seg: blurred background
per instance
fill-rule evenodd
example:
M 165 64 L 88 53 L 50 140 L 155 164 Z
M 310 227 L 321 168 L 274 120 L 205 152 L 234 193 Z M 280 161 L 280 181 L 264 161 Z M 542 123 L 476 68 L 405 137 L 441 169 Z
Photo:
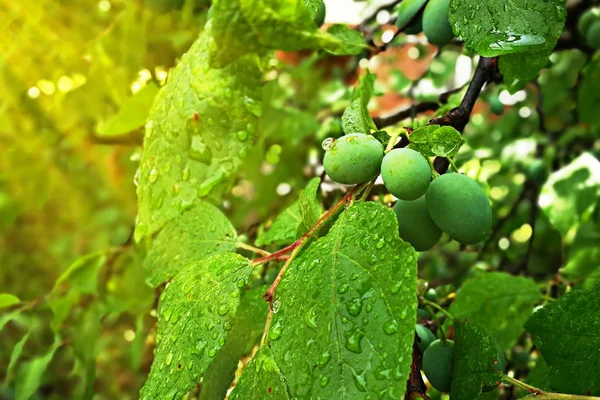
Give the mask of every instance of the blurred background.
M 41 388 L 32 398 L 135 399 L 151 363 L 156 295 L 150 287 L 143 285 L 145 246 L 134 246 L 131 239 L 136 215 L 135 174 L 140 158 L 144 124 L 155 95 L 205 24 L 210 0 L 0 0 L 0 292 L 16 295 L 25 305 L 17 312 L 0 314 L 0 398 L 15 399 L 15 382 L 39 381 Z M 247 165 L 221 207 L 250 243 L 263 222 L 293 202 L 310 177 L 322 175 L 320 142 L 327 137 L 341 135 L 340 116 L 350 100 L 354 83 L 367 68 L 377 75 L 376 96 L 370 105 L 374 116 L 384 116 L 406 108 L 415 102 L 436 102 L 441 94 L 462 88 L 470 79 L 476 59 L 464 54 L 460 43 L 449 44 L 442 53 L 419 36 L 394 36 L 393 12 L 377 1 L 327 0 L 327 22 L 384 27 L 373 34 L 374 43 L 390 43 L 387 51 L 370 58 L 338 57 L 309 53 L 277 53 L 268 77 L 271 102 L 261 116 L 261 138 L 247 158 Z M 541 159 L 568 160 L 590 145 L 573 124 L 575 101 L 573 87 L 587 55 L 572 49 L 553 55 L 538 83 L 545 98 L 545 130 L 570 130 L 568 153 L 555 158 L 552 147 L 540 152 L 537 143 L 549 140 L 539 129 L 538 90 L 532 85 L 514 93 L 496 87 L 485 90 L 466 131 L 467 144 L 456 159 L 467 173 L 486 183 L 497 216 L 512 217 L 486 245 L 496 251 L 479 260 L 477 253 L 456 253 L 456 244 L 442 243 L 439 249 L 421 256 L 423 278 L 443 284 L 466 278 L 476 268 L 521 262 L 536 223 L 535 251 L 527 261 L 528 270 L 537 277 L 555 273 L 564 258 L 560 236 L 539 213 L 531 216 L 536 201 L 523 201 L 514 209 L 528 175 L 527 160 Z M 81 265 L 92 266 L 98 279 L 65 293 L 60 279 L 76 276 Z M 10 360 L 15 346 L 20 344 L 19 355 L 27 367 L 16 367 Z M 457 105 L 462 96 L 449 94 L 441 112 Z M 332 182 L 324 181 L 324 205 L 331 201 Z M 408 118 L 404 125 L 426 124 L 428 113 L 422 120 Z M 372 193 L 387 201 L 381 187 Z M 64 332 L 58 344 L 54 340 L 56 331 Z M 493 100 L 496 114 L 489 112 Z

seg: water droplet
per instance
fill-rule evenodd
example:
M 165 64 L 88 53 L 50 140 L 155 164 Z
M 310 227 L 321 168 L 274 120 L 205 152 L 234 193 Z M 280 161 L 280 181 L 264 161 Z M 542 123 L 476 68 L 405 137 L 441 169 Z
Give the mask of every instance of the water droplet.
M 337 290 L 337 291 L 339 294 L 343 294 L 347 292 L 349 288 L 349 285 L 345 283 L 345 284 L 340 285 Z
M 229 311 L 229 309 L 228 304 L 222 304 L 218 307 L 217 312 L 219 316 L 223 316 L 227 314 Z
M 174 356 L 172 352 L 170 352 L 167 356 L 165 361 L 166 365 L 170 365 L 172 363 L 173 357 Z
M 305 314 L 305 322 L 307 326 L 314 329 L 317 328 L 316 315 L 316 311 L 313 307 Z
M 278 298 L 274 300 L 272 304 L 271 309 L 274 314 L 278 314 L 277 313 L 279 310 L 281 303 L 279 298 Z
M 188 153 L 189 157 L 194 160 L 204 163 L 210 163 L 212 156 L 212 154 L 209 148 L 205 143 L 203 139 L 200 135 L 194 135 L 191 140 L 191 144 Z
M 243 130 L 237 133 L 237 136 L 240 141 L 245 141 L 248 137 L 248 132 L 247 132 Z
M 328 377 L 330 376 L 322 376 L 320 380 L 320 385 L 321 387 L 325 387 L 328 383 L 330 378 Z
M 346 339 L 345 347 L 350 351 L 359 354 L 362 352 L 361 344 L 360 343 L 361 339 L 365 336 L 364 332 L 363 332 L 356 327 L 348 331 L 344 332 L 344 335 Z
M 331 357 L 331 355 L 329 349 L 327 349 L 320 357 L 317 363 L 320 368 L 324 368 L 325 366 L 329 361 Z
M 189 166 L 187 166 L 183 169 L 182 174 L 182 179 L 183 181 L 187 181 L 189 179 L 190 175 L 190 170 Z
M 251 113 L 257 117 L 261 117 L 260 116 L 262 112 L 261 106 L 253 99 L 247 96 L 245 96 L 243 100 L 244 105 L 247 110 Z
M 357 389 L 362 392 L 366 392 L 366 382 L 364 376 L 365 375 L 360 375 L 353 371 L 352 375 L 353 377 L 354 382 Z
M 391 293 L 394 294 L 398 293 L 402 285 L 402 283 L 401 282 L 397 282 L 392 286 L 391 291 Z
M 384 324 L 383 328 L 384 332 L 388 335 L 392 335 L 398 331 L 398 324 L 396 320 L 394 319 L 390 319 Z
M 150 183 L 152 183 L 156 182 L 158 178 L 159 172 L 156 168 L 154 168 L 150 171 L 148 179 Z
M 325 139 L 324 139 L 321 145 L 322 149 L 326 151 L 332 148 L 336 140 L 337 139 L 331 138 L 327 138 Z
M 279 322 L 272 326 L 272 327 L 269 332 L 269 335 L 270 339 L 275 340 L 279 339 L 281 336 L 283 327 L 282 326 Z
M 211 357 L 211 358 L 215 356 L 218 350 L 216 349 L 218 348 L 211 348 L 208 353 L 209 357 Z
M 360 314 L 361 310 L 362 310 L 363 302 L 361 298 L 358 297 L 353 299 L 346 303 L 346 307 L 348 311 L 348 312 L 351 316 L 356 317 Z

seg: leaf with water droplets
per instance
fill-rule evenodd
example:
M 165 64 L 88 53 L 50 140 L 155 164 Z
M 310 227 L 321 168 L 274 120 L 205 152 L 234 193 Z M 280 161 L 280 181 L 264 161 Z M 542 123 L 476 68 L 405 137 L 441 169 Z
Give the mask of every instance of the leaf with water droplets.
M 319 30 L 314 21 L 316 10 L 313 0 L 218 0 L 213 3 L 214 44 L 211 48 L 211 61 L 218 66 L 224 66 L 249 53 L 261 53 L 268 49 L 292 51 L 307 49 L 322 49 L 333 54 L 357 54 L 366 47 L 363 35 L 343 25 L 335 25 L 329 28 L 330 32 Z
M 189 265 L 179 273 L 161 294 L 158 316 L 158 331 L 152 366 L 149 376 L 141 391 L 140 399 L 173 398 L 180 398 L 199 383 L 202 375 L 224 344 L 235 318 L 240 301 L 239 293 L 243 290 L 237 282 L 247 283 L 252 267 L 250 261 L 234 253 L 221 253 Z
M 218 353 L 205 373 L 199 399 L 204 400 L 223 399 L 234 378 L 238 363 L 242 355 L 250 353 L 260 338 L 264 328 L 268 305 L 263 296 L 269 286 L 260 286 L 252 289 L 243 295 L 235 319 L 230 327 L 230 331 L 223 348 Z
M 483 2 L 479 0 L 452 0 L 450 4 L 449 19 L 455 34 L 464 40 L 468 48 L 483 56 L 490 57 L 508 54 L 521 53 L 529 53 L 533 51 L 552 51 L 563 28 L 566 15 L 566 2 L 562 0 L 546 0 L 542 1 L 526 0 L 490 0 Z
M 368 110 L 368 104 L 374 93 L 375 76 L 367 70 L 365 74 L 361 79 L 359 85 L 353 93 L 352 101 L 342 115 L 342 126 L 343 130 L 346 134 L 359 133 L 370 134 L 371 129 L 377 130 Z
M 326 236 L 315 241 L 291 264 L 278 288 L 279 310 L 272 317 L 272 323 L 268 335 L 268 343 L 289 387 L 290 396 L 297 398 L 362 398 L 369 395 L 374 398 L 403 398 L 410 367 L 417 305 L 416 292 L 416 254 L 413 248 L 397 236 L 397 221 L 392 211 L 380 204 L 368 202 L 355 204 L 344 211 Z
M 523 331 L 523 325 L 532 313 L 535 303 L 542 298 L 536 283 L 527 278 L 514 276 L 501 272 L 492 272 L 479 275 L 465 282 L 458 293 L 450 308 L 450 312 L 457 318 L 469 319 L 486 329 L 503 349 L 511 346 Z
M 236 247 L 235 243 L 236 235 L 235 229 L 225 215 L 216 207 L 206 201 L 199 201 L 187 212 L 177 219 L 167 223 L 154 240 L 152 247 L 148 254 L 144 265 L 148 273 L 148 282 L 154 287 L 158 286 L 174 276 L 181 270 L 192 262 L 200 260 L 215 253 L 222 252 L 234 251 Z
M 212 32 L 208 26 L 173 71 L 167 83 L 158 94 L 147 123 L 137 189 L 139 211 L 135 235 L 136 240 L 152 235 L 161 229 L 167 221 L 178 218 L 204 197 L 214 202 L 220 200 L 221 195 L 229 186 L 242 163 L 243 156 L 257 139 L 256 129 L 262 106 L 262 79 L 263 73 L 258 56 L 247 55 L 223 69 L 212 69 L 209 65 L 208 49 Z
M 469 321 L 454 320 L 455 333 L 454 335 L 455 347 L 451 393 L 452 400 L 472 400 L 497 399 L 497 393 L 490 391 L 483 392 L 484 387 L 493 387 L 500 379 L 500 374 L 493 368 L 498 362 L 498 348 L 492 337 L 481 327 Z
M 255 399 L 265 399 L 284 400 L 289 399 L 288 391 L 284 377 L 272 354 L 271 350 L 267 347 L 263 347 L 259 351 L 247 366 L 239 381 L 232 392 L 230 398 L 232 400 Z
M 280 214 L 266 231 L 262 231 L 259 235 L 256 241 L 256 245 L 261 246 L 273 243 L 279 245 L 283 245 L 291 243 L 296 239 L 304 234 L 316 221 L 320 217 L 321 211 L 321 206 L 317 198 L 317 192 L 320 182 L 320 178 L 313 178 L 308 184 L 305 189 L 300 192 L 299 200 L 294 203 Z
M 549 378 L 551 388 L 562 393 L 600 396 L 600 359 L 598 355 L 600 351 L 600 284 L 591 290 L 574 290 L 568 293 L 534 313 L 527 323 L 526 328 L 532 335 L 536 346 L 540 351 L 549 368 Z
M 454 157 L 464 142 L 463 138 L 455 128 L 449 126 L 427 125 L 413 131 L 409 136 L 410 143 L 409 147 L 419 152 L 425 156 L 431 157 L 435 156 L 446 157 Z

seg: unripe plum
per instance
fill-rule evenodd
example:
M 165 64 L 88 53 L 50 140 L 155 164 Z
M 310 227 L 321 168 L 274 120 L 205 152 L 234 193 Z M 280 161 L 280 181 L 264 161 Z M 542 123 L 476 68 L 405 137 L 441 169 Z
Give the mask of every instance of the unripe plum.
M 404 27 L 408 23 L 422 7 L 426 2 L 428 0 L 404 0 L 398 7 L 398 16 L 396 22 L 396 26 L 400 28 Z M 404 30 L 405 33 L 410 34 L 417 34 L 421 32 L 422 28 L 422 22 L 421 17 L 418 17 L 411 25 Z
M 392 195 L 403 200 L 414 200 L 422 196 L 428 190 L 431 180 L 431 170 L 429 165 L 425 158 L 418 152 L 411 149 L 404 148 L 402 149 L 395 149 L 386 154 L 383 159 L 381 167 L 381 174 L 386 187 Z
M 379 173 L 383 156 L 383 146 L 374 136 L 356 133 L 354 134 L 346 135 L 334 141 L 332 145 L 326 150 L 323 162 L 324 168 L 327 174 L 333 181 L 344 184 L 356 184 L 365 182 L 377 176 Z
M 592 23 L 587 31 L 586 36 L 586 41 L 589 46 L 595 49 L 600 49 L 600 20 L 597 20 Z
M 427 209 L 432 219 L 441 230 L 447 233 L 454 239 L 464 244 L 473 244 L 482 240 L 488 233 L 491 227 L 492 219 L 492 212 L 489 201 L 478 184 L 470 178 L 464 175 L 456 173 L 449 173 L 439 177 L 432 182 L 426 196 Z
M 318 27 L 322 26 L 325 20 L 326 14 L 326 6 L 324 2 L 319 3 L 319 8 L 318 8 L 314 18 L 315 23 L 317 27 Z
M 399 224 L 399 234 L 402 239 L 410 244 L 418 251 L 425 251 L 431 249 L 440 239 L 442 232 L 431 218 L 427 210 L 425 195 L 416 200 L 410 201 L 398 200 L 394 208 Z
M 431 343 L 424 353 L 423 358 L 423 370 L 427 378 L 433 387 L 441 392 L 449 392 L 451 388 L 454 352 L 454 342 L 447 339 L 445 343 L 438 339 Z
M 449 15 L 449 6 L 450 0 L 429 0 L 423 14 L 423 30 L 429 42 L 436 45 L 441 46 L 446 44 L 455 37 L 448 19 Z
M 421 325 L 416 324 L 416 333 L 420 340 L 418 344 L 421 353 L 424 353 L 431 343 L 435 341 L 437 337 L 429 329 Z

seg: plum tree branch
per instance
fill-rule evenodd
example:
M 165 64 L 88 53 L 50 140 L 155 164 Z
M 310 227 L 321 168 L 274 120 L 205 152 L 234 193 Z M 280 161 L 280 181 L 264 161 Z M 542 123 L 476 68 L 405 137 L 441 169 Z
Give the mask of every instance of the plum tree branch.
M 422 354 L 418 345 L 418 338 L 415 332 L 413 344 L 412 359 L 409 378 L 407 384 L 406 398 L 410 400 L 423 399 L 427 400 L 431 399 L 426 395 L 427 388 L 422 378 L 420 371 L 420 367 L 422 363 Z

